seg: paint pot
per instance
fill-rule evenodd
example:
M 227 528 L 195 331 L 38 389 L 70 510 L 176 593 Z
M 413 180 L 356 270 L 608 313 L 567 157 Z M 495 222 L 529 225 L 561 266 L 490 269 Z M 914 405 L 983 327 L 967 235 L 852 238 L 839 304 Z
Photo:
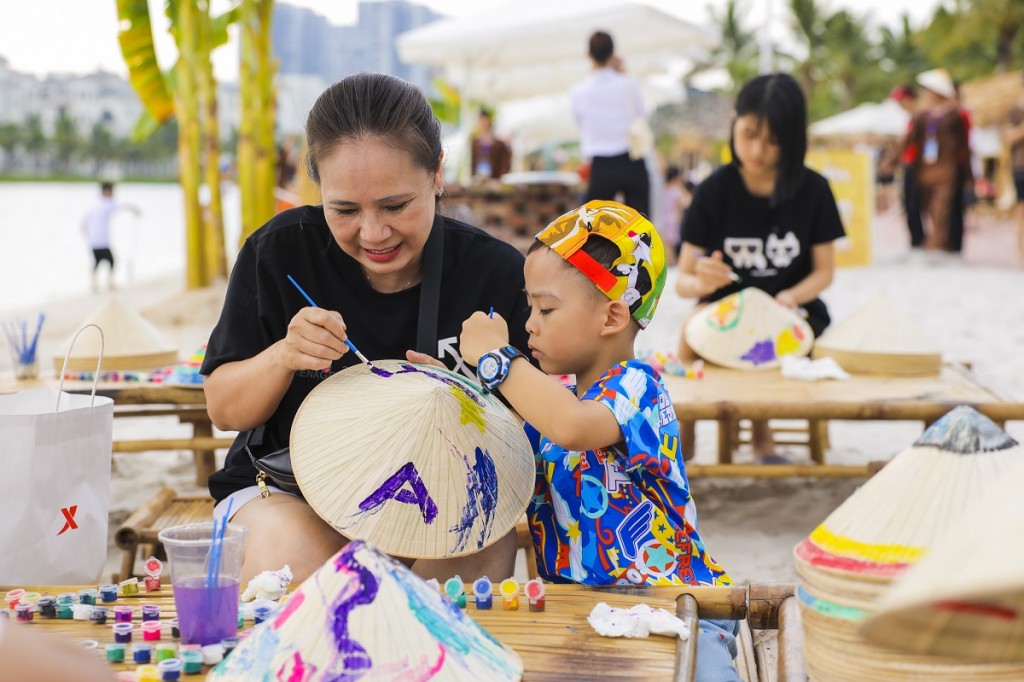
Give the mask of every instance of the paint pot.
M 460 576 L 457 575 L 445 581 L 444 586 L 444 594 L 454 603 L 460 608 L 465 608 L 466 604 L 465 587 L 463 582 Z
M 161 625 L 159 621 L 147 620 L 142 622 L 140 627 L 145 641 L 159 641 L 161 637 Z
M 52 619 L 57 617 L 56 605 L 57 601 L 55 597 L 49 596 L 41 597 L 38 603 L 38 607 L 40 615 L 43 618 Z
M 105 646 L 106 661 L 114 663 L 123 663 L 125 659 L 125 644 L 121 643 L 108 643 Z
M 482 610 L 487 610 L 492 608 L 493 598 L 493 585 L 487 576 L 483 576 L 474 581 L 473 586 L 474 595 L 477 609 Z
M 441 586 L 438 580 L 434 578 L 429 578 L 431 579 L 426 580 L 426 584 L 434 590 L 441 594 Z
M 201 651 L 186 650 L 180 653 L 180 659 L 182 663 L 182 668 L 185 675 L 199 674 L 202 670 L 203 660 L 203 655 Z
M 80 604 L 91 605 L 95 605 L 97 598 L 97 590 L 92 588 L 88 588 L 84 589 L 81 589 L 78 594 L 78 600 Z
M 503 598 L 503 605 L 506 610 L 518 610 L 519 584 L 514 578 L 508 578 L 500 582 L 499 591 Z
M 159 669 L 154 665 L 141 665 L 135 671 L 138 678 L 138 682 L 161 682 L 161 677 Z
M 131 623 L 133 619 L 133 609 L 131 606 L 124 605 L 120 606 L 113 607 L 114 617 L 114 621 L 117 623 Z
M 153 650 L 152 645 L 146 642 L 137 642 L 132 644 L 131 650 L 133 662 L 137 664 L 147 664 L 151 663 Z
M 160 609 L 159 605 L 147 604 L 141 605 L 141 615 L 142 621 L 150 621 L 159 620 L 160 614 Z
M 168 623 L 171 631 L 172 638 L 176 639 L 180 639 L 180 630 L 178 621 L 175 617 L 175 619 L 171 619 Z
M 171 681 L 180 679 L 182 668 L 182 661 L 176 658 L 170 658 L 159 662 L 157 666 L 161 676 L 161 680 L 166 681 Z
M 18 588 L 6 592 L 5 599 L 9 609 L 14 610 L 19 603 L 21 599 L 26 593 L 25 589 Z
M 229 637 L 221 640 L 221 645 L 224 650 L 224 655 L 226 656 L 232 652 L 238 645 L 240 641 L 238 637 Z
M 254 624 L 258 625 L 264 621 L 269 617 L 272 610 L 270 606 L 261 605 L 253 608 L 253 618 Z
M 138 682 L 138 678 L 136 672 L 130 671 L 120 671 L 115 674 L 115 682 Z
M 161 586 L 160 577 L 163 567 L 162 561 L 152 556 L 144 562 L 144 569 L 147 575 L 144 579 L 144 587 L 146 592 L 158 591 Z
M 86 621 L 90 619 L 94 606 L 89 604 L 82 604 L 72 604 L 73 619 L 75 620 Z
M 543 583 L 539 578 L 528 580 L 524 587 L 525 594 L 529 600 L 529 610 L 533 612 L 540 612 L 545 610 L 545 589 Z
M 41 596 L 38 592 L 27 592 L 21 597 L 20 603 L 27 603 L 35 606 L 38 602 Z
M 131 623 L 118 622 L 112 626 L 115 642 L 125 644 L 130 643 L 132 639 L 132 631 L 133 627 Z
M 16 620 L 20 622 L 29 622 L 33 620 L 33 608 L 32 604 L 21 603 L 15 606 L 14 609 L 16 616 Z
M 155 645 L 155 660 L 158 662 L 175 658 L 176 654 L 176 649 L 174 645 L 169 643 Z
M 225 655 L 224 647 L 220 643 L 203 646 L 201 650 L 204 664 L 212 666 L 221 662 Z
M 237 622 L 237 626 L 236 629 L 240 629 L 244 626 L 244 622 L 245 616 L 244 607 L 239 607 Z
M 72 619 L 73 613 L 74 598 L 67 595 L 62 595 L 56 601 L 56 614 L 58 619 Z
M 99 589 L 99 597 L 101 602 L 106 603 L 116 602 L 117 596 L 118 589 L 117 585 L 111 584 L 101 585 Z
M 123 581 L 119 585 L 121 593 L 125 596 L 139 594 L 139 584 L 138 579 L 134 577 Z
M 90 620 L 94 623 L 103 625 L 106 624 L 108 616 L 108 607 L 100 605 L 96 605 L 91 608 Z

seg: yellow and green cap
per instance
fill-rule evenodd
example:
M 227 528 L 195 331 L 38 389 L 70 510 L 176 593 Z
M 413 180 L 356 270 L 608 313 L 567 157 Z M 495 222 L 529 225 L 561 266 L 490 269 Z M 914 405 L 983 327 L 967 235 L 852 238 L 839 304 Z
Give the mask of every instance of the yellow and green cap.
M 627 303 L 631 314 L 641 328 L 646 328 L 652 318 L 666 280 L 665 250 L 659 235 L 651 222 L 638 211 L 617 202 L 594 200 L 559 217 L 537 234 L 536 239 L 543 243 L 585 275 L 611 300 L 620 299 Z M 608 270 L 583 250 L 583 245 L 593 236 L 599 236 L 610 241 L 618 247 L 620 254 Z

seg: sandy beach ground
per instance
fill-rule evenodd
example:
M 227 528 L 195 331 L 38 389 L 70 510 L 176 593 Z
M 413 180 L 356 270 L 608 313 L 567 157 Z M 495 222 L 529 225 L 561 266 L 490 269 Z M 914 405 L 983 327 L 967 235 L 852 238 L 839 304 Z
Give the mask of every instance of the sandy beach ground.
M 1024 270 L 1015 264 L 1013 226 L 1009 220 L 985 213 L 970 216 L 963 256 L 926 263 L 906 258 L 907 242 L 900 212 L 894 208 L 880 214 L 874 223 L 875 257 L 872 266 L 838 270 L 834 283 L 824 297 L 837 321 L 881 293 L 907 312 L 927 335 L 939 340 L 947 359 L 970 363 L 981 381 L 1007 396 L 1024 400 Z M 711 551 L 738 581 L 795 581 L 791 549 L 864 480 L 806 479 L 697 479 L 692 484 L 700 516 L 700 529 Z M 184 358 L 205 342 L 219 313 L 224 285 L 196 291 L 182 291 L 182 278 L 175 276 L 132 286 L 117 294 L 178 343 Z M 183 493 L 205 492 L 194 484 L 191 452 L 153 452 L 114 455 L 111 488 L 110 532 L 161 487 L 167 485 Z M 920 423 L 832 422 L 829 463 L 852 464 L 887 459 L 911 444 L 920 432 Z M 102 300 L 102 294 L 49 302 L 45 309 L 49 318 L 40 342 L 44 360 Z M 638 338 L 639 347 L 663 351 L 674 351 L 680 321 L 691 303 L 675 297 L 672 275 L 652 326 Z M 188 434 L 173 418 L 115 420 L 115 439 L 169 437 Z M 697 463 L 714 462 L 715 425 L 701 422 L 698 429 Z M 111 542 L 105 575 L 116 569 L 121 555 Z M 806 449 L 780 447 L 780 451 L 798 461 L 807 461 Z M 1017 440 L 1024 440 L 1024 423 L 1016 422 L 1007 429 Z M 0 375 L 11 372 L 6 356 L 0 359 Z M 751 461 L 750 453 L 740 450 L 735 461 Z

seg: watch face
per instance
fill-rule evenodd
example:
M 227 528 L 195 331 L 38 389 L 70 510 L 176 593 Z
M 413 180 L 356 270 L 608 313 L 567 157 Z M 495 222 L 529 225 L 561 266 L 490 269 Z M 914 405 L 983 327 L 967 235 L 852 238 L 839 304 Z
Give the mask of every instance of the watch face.
M 499 368 L 499 360 L 490 354 L 489 354 L 482 357 L 478 366 L 478 371 L 481 378 L 486 381 L 493 379 L 497 375 Z

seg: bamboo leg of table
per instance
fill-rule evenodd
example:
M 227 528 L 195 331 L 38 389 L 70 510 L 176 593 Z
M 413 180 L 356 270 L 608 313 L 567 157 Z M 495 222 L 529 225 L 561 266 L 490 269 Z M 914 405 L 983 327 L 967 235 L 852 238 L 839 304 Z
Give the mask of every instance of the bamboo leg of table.
M 732 459 L 734 447 L 733 431 L 737 426 L 737 422 L 726 418 L 722 418 L 717 421 L 718 427 L 718 464 L 732 464 Z
M 675 682 L 693 682 L 696 678 L 697 639 L 700 631 L 698 620 L 698 605 L 696 600 L 692 595 L 682 594 L 676 600 L 676 615 L 685 622 L 689 630 L 689 636 L 685 640 L 680 638 L 677 643 Z
M 825 453 L 827 437 L 828 421 L 826 420 L 813 419 L 808 421 L 808 441 L 811 460 L 818 464 L 825 464 Z
M 211 474 L 215 472 L 215 450 L 195 448 L 193 452 L 195 471 L 195 480 L 197 486 L 205 487 Z M 213 432 L 212 424 L 208 419 L 186 420 L 193 425 L 193 437 L 204 438 L 212 438 Z
M 784 598 L 779 611 L 778 664 L 777 678 L 778 682 L 805 682 L 807 678 L 804 657 L 804 650 L 802 624 L 798 603 L 795 597 Z

